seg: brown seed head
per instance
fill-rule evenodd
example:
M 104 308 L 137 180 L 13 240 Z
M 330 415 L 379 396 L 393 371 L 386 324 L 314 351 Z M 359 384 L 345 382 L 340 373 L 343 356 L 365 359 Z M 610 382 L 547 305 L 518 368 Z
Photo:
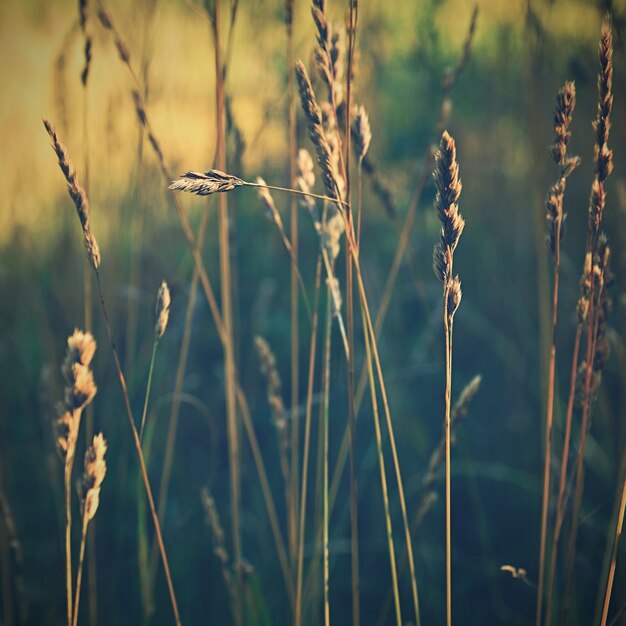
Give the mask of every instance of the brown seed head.
M 563 168 L 565 167 L 567 146 L 571 136 L 569 128 L 576 102 L 576 91 L 574 82 L 568 80 L 557 94 L 557 104 L 554 115 L 554 127 L 555 137 L 553 145 L 551 147 L 551 154 L 554 161 Z
M 435 245 L 433 256 L 433 265 L 436 276 L 442 281 L 446 290 L 452 275 L 453 254 L 465 225 L 465 221 L 459 212 L 457 203 L 462 187 L 459 177 L 459 169 L 456 157 L 456 149 L 454 139 L 444 130 L 439 149 L 435 157 L 436 162 L 434 174 L 435 184 L 437 189 L 434 203 L 436 211 L 442 225 L 440 242 Z
M 301 60 L 297 60 L 295 66 L 296 76 L 301 103 L 307 122 L 310 138 L 316 149 L 317 160 L 322 172 L 322 177 L 327 196 L 337 199 L 339 187 L 337 183 L 338 178 L 334 170 L 330 147 L 323 132 L 321 112 L 316 100 L 314 92 L 304 64 Z
M 88 258 L 94 270 L 98 270 L 101 262 L 99 248 L 96 240 L 91 230 L 89 216 L 90 212 L 88 198 L 83 188 L 78 181 L 76 172 L 65 147 L 60 141 L 53 124 L 50 121 L 43 119 L 44 126 L 52 141 L 52 146 L 57 156 L 59 165 L 67 184 L 69 194 L 74 204 L 82 227 L 84 238 L 84 242 Z

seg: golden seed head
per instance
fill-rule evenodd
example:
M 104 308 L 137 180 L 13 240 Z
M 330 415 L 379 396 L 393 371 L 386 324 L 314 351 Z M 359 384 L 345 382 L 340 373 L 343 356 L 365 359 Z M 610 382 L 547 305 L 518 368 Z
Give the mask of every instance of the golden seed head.
M 159 339 L 163 336 L 167 326 L 171 301 L 170 292 L 167 283 L 163 281 L 158 291 L 155 309 L 156 322 L 155 327 L 155 333 L 157 338 Z
M 65 401 L 68 408 L 73 409 L 81 409 L 92 401 L 97 392 L 97 388 L 94 382 L 93 375 L 89 368 L 79 363 L 74 363 L 71 368 L 71 377 L 68 381 L 68 385 L 66 389 Z
M 95 353 L 97 346 L 96 342 L 91 333 L 75 329 L 73 333 L 67 340 L 67 358 L 73 363 L 79 363 L 86 366 L 90 364 Z
M 107 445 L 102 433 L 97 434 L 99 435 L 94 436 L 92 445 L 88 449 L 85 454 L 84 467 L 84 472 L 81 482 L 79 480 L 78 489 L 81 500 L 82 507 L 88 521 L 92 519 L 95 515 L 99 505 L 99 497 L 101 485 L 106 475 L 107 468 L 104 456 L 107 450 Z

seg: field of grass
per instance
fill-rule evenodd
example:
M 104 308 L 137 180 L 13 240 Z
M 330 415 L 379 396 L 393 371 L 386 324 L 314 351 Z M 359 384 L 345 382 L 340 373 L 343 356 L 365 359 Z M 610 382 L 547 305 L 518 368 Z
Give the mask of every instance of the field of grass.
M 0 460 L 0 626 L 76 624 L 391 625 L 626 625 L 626 548 L 619 541 L 626 503 L 626 60 L 626 4 L 585 0 L 479 0 L 385 0 L 107 0 L 6 1 L 0 4 L 0 130 L 4 155 L 0 178 Z

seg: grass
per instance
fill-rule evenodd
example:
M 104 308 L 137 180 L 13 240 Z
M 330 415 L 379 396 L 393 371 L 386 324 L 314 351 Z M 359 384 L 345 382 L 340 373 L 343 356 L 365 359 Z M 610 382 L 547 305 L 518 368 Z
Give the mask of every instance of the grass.
M 33 393 L 16 383 L 18 371 L 37 371 L 45 359 L 57 362 L 59 328 L 83 320 L 95 337 L 107 336 L 112 350 L 99 360 L 97 397 L 87 357 L 65 368 L 65 410 L 53 412 L 59 429 L 65 469 L 37 473 L 40 515 L 26 515 L 12 476 L 27 469 L 33 455 L 21 454 L 17 429 L 28 427 L 0 420 L 0 557 L 4 621 L 28 623 L 21 610 L 41 594 L 39 624 L 60 621 L 60 589 L 24 593 L 18 581 L 38 579 L 13 556 L 21 534 L 29 552 L 39 524 L 58 508 L 65 535 L 47 548 L 65 572 L 64 603 L 68 626 L 126 618 L 134 623 L 192 623 L 203 617 L 236 625 L 361 623 L 374 613 L 381 623 L 448 623 L 528 623 L 584 623 L 593 603 L 603 624 L 620 622 L 624 602 L 619 539 L 623 520 L 622 424 L 613 405 L 623 377 L 622 344 L 610 298 L 617 292 L 611 268 L 624 263 L 610 212 L 609 175 L 614 168 L 608 129 L 624 124 L 613 104 L 613 32 L 621 22 L 607 18 L 602 26 L 593 171 L 578 316 L 574 324 L 571 263 L 583 224 L 570 208 L 573 234 L 562 249 L 565 181 L 573 199 L 583 186 L 582 164 L 567 151 L 588 152 L 578 128 L 569 131 L 576 94 L 568 81 L 558 96 L 552 157 L 559 170 L 546 202 L 553 281 L 550 345 L 539 345 L 534 310 L 524 305 L 533 273 L 518 251 L 541 248 L 518 213 L 515 185 L 543 167 L 512 160 L 511 172 L 486 182 L 477 163 L 505 162 L 488 127 L 466 113 L 478 102 L 469 82 L 488 86 L 486 39 L 473 66 L 477 10 L 463 15 L 467 32 L 453 52 L 433 35 L 434 75 L 444 75 L 440 88 L 422 94 L 432 107 L 412 165 L 390 156 L 398 144 L 386 135 L 376 86 L 387 53 L 381 43 L 381 7 L 315 0 L 307 7 L 288 1 L 275 11 L 222 2 L 186 6 L 208 28 L 206 66 L 212 68 L 210 114 L 214 144 L 202 159 L 171 149 L 173 132 L 159 108 L 163 92 L 148 90 L 146 42 L 139 70 L 134 41 L 125 37 L 137 19 L 98 2 L 92 18 L 82 19 L 82 113 L 67 118 L 67 127 L 82 125 L 84 188 L 52 123 L 44 121 L 80 224 L 88 273 L 77 262 L 79 240 L 66 217 L 58 217 L 59 244 L 52 229 L 31 248 L 17 238 L 3 256 L 17 309 L 1 313 L 13 324 L 18 366 L 4 369 L 8 413 L 35 415 Z M 135 216 L 118 241 L 107 230 L 119 214 L 106 215 L 95 128 L 104 122 L 90 110 L 104 81 L 97 64 L 111 41 L 127 85 L 119 105 L 134 121 L 138 142 L 129 194 L 132 208 L 154 201 L 155 213 Z M 272 132 L 284 158 L 263 157 L 251 134 L 240 133 L 247 116 L 238 90 L 242 49 L 264 52 L 254 22 L 277 27 L 282 91 L 265 113 L 259 132 Z M 86 448 L 79 530 L 73 522 L 73 459 Z M 422 32 L 458 33 L 449 14 L 424 7 Z M 485 456 L 484 467 L 538 478 L 532 489 L 472 471 Z M 547 399 L 528 382 L 545 348 Z M 573 348 L 569 395 L 561 397 L 560 359 Z M 157 298 L 156 327 L 144 312 L 157 276 L 166 276 Z M 108 477 L 100 501 L 96 559 L 92 519 L 100 497 L 107 444 Z M 465 223 L 457 208 L 461 190 L 457 145 L 464 172 L 463 208 L 469 227 L 457 252 Z M 579 80 L 579 116 L 584 119 L 593 89 Z M 387 69 L 389 85 L 411 66 L 397 58 Z M 428 249 L 439 232 L 433 263 L 441 291 L 428 276 Z M 79 438 L 80 414 L 92 399 L 93 422 Z M 78 613 L 86 554 L 89 608 Z M 600 532 L 607 536 L 605 565 L 593 556 Z M 484 375 L 467 386 L 453 406 L 457 382 L 478 372 Z M 452 463 L 455 438 L 463 438 L 464 463 Z M 265 382 L 251 363 L 255 336 Z M 493 118 L 523 124 L 491 103 Z M 127 414 L 132 436 L 117 427 L 120 410 Z M 600 498 L 616 494 L 612 520 Z M 476 599 L 486 594 L 501 601 L 486 610 Z M 39 436 L 39 458 L 47 458 L 51 442 Z M 147 29 L 156 7 L 137 10 Z M 452 268 L 455 257 L 463 277 L 464 305 L 459 311 L 462 284 Z M 46 312 L 56 306 L 64 317 L 48 323 Z M 4 502 L 16 497 L 17 525 Z M 184 102 L 184 85 L 171 93 L 176 105 Z M 178 71 L 198 77 L 189 59 Z M 493 35 L 493 15 L 487 7 L 486 32 Z M 588 581 L 602 578 L 597 598 Z M 97 423 L 107 435 L 107 442 L 92 432 Z M 261 96 L 244 104 L 257 111 Z M 64 279 L 80 270 L 83 282 Z M 139 466 L 128 463 L 133 445 Z M 452 113 L 452 89 L 460 111 Z M 264 205 L 270 221 L 259 220 Z M 93 270 L 97 294 L 90 293 Z

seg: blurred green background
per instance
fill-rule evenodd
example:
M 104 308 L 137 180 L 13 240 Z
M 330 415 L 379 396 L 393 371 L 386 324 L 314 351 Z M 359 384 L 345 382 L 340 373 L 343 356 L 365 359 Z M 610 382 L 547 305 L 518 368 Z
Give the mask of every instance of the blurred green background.
M 533 619 L 536 593 L 551 283 L 545 239 L 545 194 L 558 173 L 549 158 L 555 95 L 565 80 L 575 80 L 578 96 L 569 151 L 584 159 L 566 187 L 567 232 L 563 245 L 557 355 L 556 439 L 561 441 L 591 181 L 598 41 L 603 13 L 612 12 L 615 37 L 614 112 L 610 143 L 615 155 L 604 224 L 613 252 L 611 347 L 588 439 L 586 484 L 576 562 L 576 605 L 571 624 L 592 623 L 606 547 L 614 529 L 614 503 L 626 455 L 626 321 L 623 277 L 626 273 L 626 56 L 624 52 L 626 1 L 481 1 L 471 60 L 454 89 L 448 129 L 456 138 L 463 188 L 459 205 L 467 223 L 455 260 L 463 285 L 463 301 L 455 319 L 453 398 L 478 373 L 483 385 L 459 428 L 453 453 L 453 602 L 457 621 L 466 624 L 528 624 Z M 55 452 L 49 424 L 62 391 L 60 368 L 67 336 L 83 323 L 84 256 L 76 217 L 40 118 L 52 119 L 81 176 L 84 171 L 81 71 L 83 61 L 77 4 L 66 0 L 15 2 L 0 3 L 0 137 L 4 152 L 0 176 L 0 487 L 3 496 L 1 624 L 63 624 L 64 616 L 62 465 Z M 136 415 L 142 407 L 152 342 L 154 299 L 163 278 L 172 288 L 171 320 L 157 357 L 151 408 L 150 477 L 158 485 L 193 263 L 151 148 L 140 133 L 131 96 L 132 81 L 92 11 L 88 25 L 95 46 L 88 87 L 89 185 L 93 227 L 101 246 L 103 286 Z M 440 114 L 442 76 L 459 58 L 474 4 L 465 0 L 360 0 L 355 100 L 369 111 L 373 135 L 370 154 L 391 191 L 399 214 L 391 219 L 365 177 L 361 261 L 371 307 L 377 311 L 402 224 Z M 214 494 L 230 550 L 229 494 L 222 348 L 201 292 L 193 312 L 193 330 L 164 532 L 183 623 L 231 624 L 229 601 L 199 496 L 205 486 Z M 431 270 L 431 252 L 439 231 L 429 176 L 379 343 L 411 518 L 415 513 L 428 460 L 442 433 L 445 372 L 439 284 Z M 215 78 L 211 32 L 204 5 L 182 0 L 114 1 L 107 4 L 145 87 L 148 113 L 171 171 L 210 169 L 215 149 Z M 290 316 L 289 257 L 254 191 L 242 188 L 229 195 L 237 362 L 284 530 L 284 506 L 276 436 L 254 350 L 254 335 L 264 335 L 275 352 L 287 406 L 290 401 Z M 165 579 L 157 575 L 154 614 L 146 619 L 142 606 L 137 545 L 138 466 L 98 302 L 94 297 L 95 377 L 99 390 L 93 404 L 95 428 L 109 440 L 108 471 L 94 528 L 97 557 L 97 624 L 172 624 Z M 232 117 L 229 129 L 229 171 L 249 181 L 260 175 L 273 184 L 288 185 L 287 67 L 283 1 L 243 0 L 239 3 L 226 86 Z M 362 624 L 393 623 L 393 611 L 378 622 L 391 583 L 371 412 L 365 401 L 357 424 Z M 289 624 L 292 618 L 250 449 L 242 435 L 242 532 L 244 557 L 251 567 L 246 587 L 249 624 Z M 423 624 L 442 623 L 445 612 L 444 505 L 441 496 L 414 538 Z M 344 476 L 331 522 L 331 615 L 334 624 L 351 620 L 349 484 Z M 334 465 L 346 420 L 346 368 L 335 329 L 332 365 L 330 455 Z M 311 299 L 318 243 L 307 214 L 300 219 L 300 268 Z M 295 55 L 310 61 L 315 38 L 308 2 L 295 0 Z M 212 201 L 203 257 L 214 285 L 219 285 L 217 203 Z M 626 604 L 626 551 L 622 545 L 611 611 Z M 301 306 L 301 403 L 308 365 L 309 322 Z M 81 604 L 81 623 L 93 623 L 94 594 L 86 577 Z M 206 201 L 186 196 L 182 200 L 195 229 Z M 308 606 L 304 623 L 321 623 L 321 586 Z M 404 549 L 396 491 L 391 498 L 398 550 Z M 504 563 L 527 569 L 528 580 L 515 580 L 499 569 Z M 328 14 L 341 23 L 349 4 L 331 0 Z M 320 554 L 308 525 L 305 566 Z M 311 150 L 302 115 L 298 112 L 298 145 Z M 406 572 L 401 579 L 402 602 L 409 617 L 410 587 Z M 276 194 L 275 200 L 287 224 L 289 198 Z M 343 252 L 337 268 L 343 282 Z M 435 485 L 442 496 L 443 474 Z

